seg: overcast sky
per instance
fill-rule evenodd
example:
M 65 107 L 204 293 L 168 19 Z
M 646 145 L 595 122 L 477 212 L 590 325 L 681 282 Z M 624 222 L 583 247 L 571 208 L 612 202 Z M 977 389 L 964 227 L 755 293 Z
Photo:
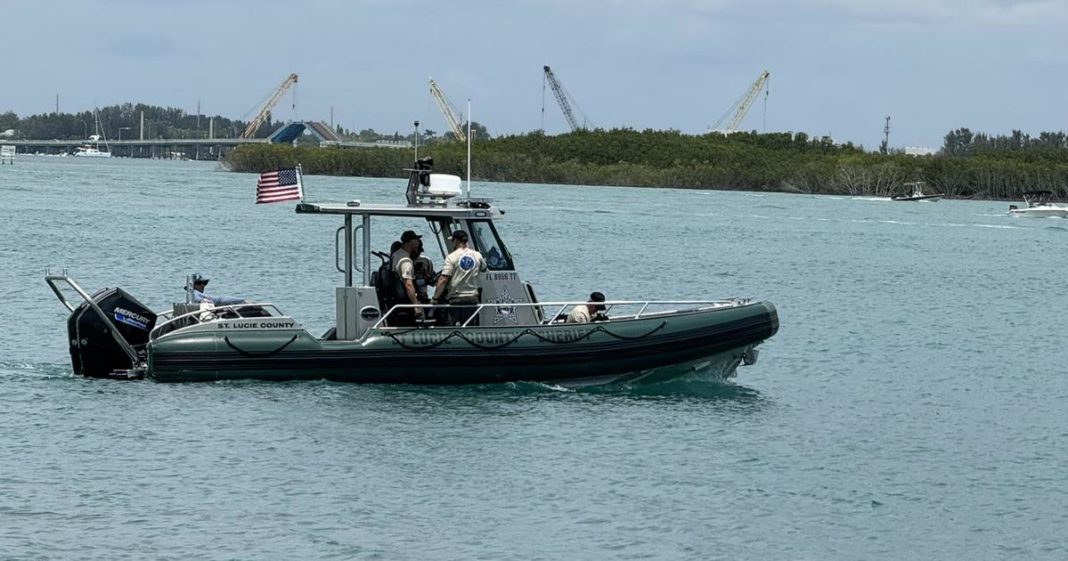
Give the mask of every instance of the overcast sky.
M 300 75 L 296 93 L 285 96 L 275 118 L 329 120 L 348 128 L 409 132 L 415 118 L 439 133 L 447 128 L 427 92 L 426 81 L 431 75 L 461 109 L 471 98 L 473 119 L 486 125 L 492 134 L 525 132 L 542 127 L 543 65 L 550 65 L 594 126 L 705 131 L 741 96 L 764 68 L 771 72 L 769 97 L 754 104 L 741 129 L 802 132 L 877 147 L 886 116 L 891 116 L 891 146 L 940 146 L 945 132 L 960 126 L 987 132 L 1063 130 L 1068 117 L 1068 0 L 301 0 L 0 0 L 0 45 L 4 52 L 0 83 L 0 110 L 26 115 L 53 111 L 57 93 L 61 112 L 71 112 L 130 101 L 178 107 L 194 114 L 199 99 L 203 113 L 247 119 L 290 72 Z M 550 92 L 545 97 L 544 127 L 552 135 L 568 128 Z

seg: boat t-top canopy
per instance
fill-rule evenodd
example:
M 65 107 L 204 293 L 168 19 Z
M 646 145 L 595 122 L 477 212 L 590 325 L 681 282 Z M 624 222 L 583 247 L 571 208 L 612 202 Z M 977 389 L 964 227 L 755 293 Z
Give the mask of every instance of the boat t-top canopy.
M 466 219 L 500 219 L 504 212 L 483 200 L 470 200 L 468 201 L 458 201 L 451 206 L 381 204 L 365 205 L 356 200 L 345 203 L 327 202 L 319 203 L 298 202 L 295 211 L 300 214 L 323 214 L 371 216 L 406 217 L 461 220 Z

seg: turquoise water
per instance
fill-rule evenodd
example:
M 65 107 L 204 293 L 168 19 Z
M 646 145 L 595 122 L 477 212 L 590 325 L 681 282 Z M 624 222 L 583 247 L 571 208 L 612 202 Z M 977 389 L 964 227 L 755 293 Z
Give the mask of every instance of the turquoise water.
M 566 391 L 534 384 L 450 388 L 252 382 L 185 385 L 83 380 L 69 374 L 63 310 L 43 282 L 44 270 L 66 268 L 88 288 L 120 285 L 156 309 L 180 299 L 185 274 L 210 275 L 214 291 L 274 302 L 315 331 L 329 327 L 334 311 L 333 218 L 297 216 L 289 205 L 253 205 L 254 175 L 222 172 L 207 163 L 24 157 L 1 169 L 0 317 L 7 328 L 0 349 L 0 559 L 591 559 L 1063 559 L 1068 557 L 1068 357 L 1063 340 L 1068 323 L 1064 270 L 1068 220 L 1008 218 L 1006 203 L 969 201 L 909 204 L 850 197 L 475 183 L 475 194 L 492 197 L 508 212 L 500 227 L 523 273 L 546 299 L 576 299 L 597 288 L 613 299 L 755 297 L 778 305 L 782 328 L 735 381 L 677 383 L 638 390 Z M 307 177 L 308 199 L 400 201 L 402 181 Z M 409 224 L 400 221 L 374 243 L 385 245 Z

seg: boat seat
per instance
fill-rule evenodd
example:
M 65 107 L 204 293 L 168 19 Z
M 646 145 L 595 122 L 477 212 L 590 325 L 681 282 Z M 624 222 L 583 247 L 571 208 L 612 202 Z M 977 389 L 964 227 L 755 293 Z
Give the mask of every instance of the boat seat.
M 550 321 L 546 321 L 545 315 L 545 311 L 542 306 L 533 306 L 533 311 L 535 316 L 535 320 L 540 324 L 545 323 L 551 323 Z M 524 285 L 528 296 L 531 303 L 538 303 L 538 299 L 536 295 L 532 283 L 524 281 L 523 284 Z
M 184 303 L 173 303 L 173 312 L 175 317 L 196 311 L 200 309 L 200 304 Z
M 173 317 L 178 317 L 185 314 L 199 310 L 199 305 L 182 303 L 174 303 L 172 307 Z M 172 322 L 163 330 L 158 334 L 161 335 L 194 324 L 194 320 L 190 318 L 186 318 Z

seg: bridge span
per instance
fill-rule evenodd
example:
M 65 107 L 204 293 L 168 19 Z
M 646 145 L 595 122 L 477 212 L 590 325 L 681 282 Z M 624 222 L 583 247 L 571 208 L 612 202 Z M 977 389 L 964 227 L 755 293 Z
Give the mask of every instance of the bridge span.
M 107 148 L 114 157 L 196 159 L 218 160 L 238 145 L 251 144 L 268 144 L 270 139 L 234 139 L 169 139 L 108 141 Z M 81 140 L 14 140 L 0 139 L 0 145 L 14 145 L 18 153 L 38 153 L 47 154 L 74 153 L 78 147 L 93 145 L 89 142 Z M 364 148 L 410 148 L 412 143 L 405 141 L 359 142 L 355 141 L 339 141 L 337 142 L 320 142 L 319 147 Z M 105 145 L 101 141 L 99 148 L 104 151 Z
M 239 145 L 276 143 L 281 144 L 294 143 L 303 133 L 305 124 L 299 124 L 299 129 L 293 125 L 282 128 L 270 137 L 250 139 L 238 138 L 217 138 L 117 140 L 96 143 L 82 139 L 62 140 L 54 139 L 50 140 L 0 139 L 0 145 L 14 145 L 18 153 L 69 154 L 76 152 L 79 147 L 90 146 L 109 151 L 116 157 L 180 159 L 202 159 L 215 160 L 220 159 Z M 410 148 L 412 143 L 405 141 L 362 142 L 341 140 L 338 136 L 327 136 L 331 131 L 323 126 L 307 125 L 321 147 L 362 148 Z

